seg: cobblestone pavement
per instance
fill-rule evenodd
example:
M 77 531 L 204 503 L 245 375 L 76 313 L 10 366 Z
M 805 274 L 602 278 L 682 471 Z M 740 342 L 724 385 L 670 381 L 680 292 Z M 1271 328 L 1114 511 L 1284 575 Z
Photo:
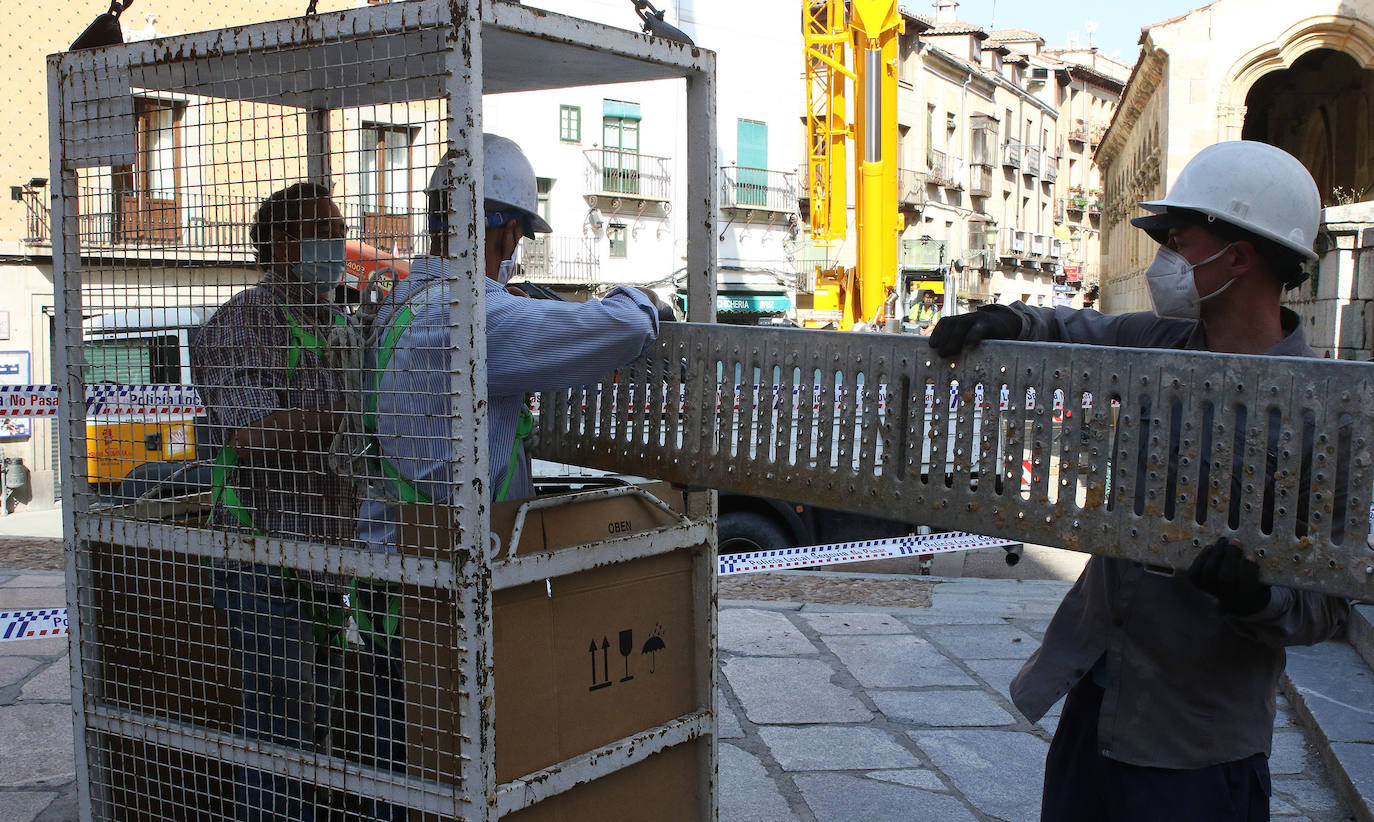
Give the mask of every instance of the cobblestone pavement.
M 1007 699 L 1007 685 L 1022 661 L 1035 649 L 1067 583 L 1047 581 L 840 578 L 801 574 L 756 579 L 745 589 L 775 595 L 801 591 L 874 603 L 925 599 L 929 607 L 724 600 L 720 613 L 722 670 L 720 727 L 721 819 L 727 822 L 1025 821 L 1037 819 L 1043 757 L 1059 710 L 1037 725 L 1025 721 Z M 0 818 L 7 822 L 68 822 L 77 818 L 67 648 L 64 638 L 0 642 L 0 797 Z M 1283 702 L 1275 732 L 1273 813 L 1276 819 L 1336 822 L 1350 816 Z M 62 605 L 62 574 L 50 571 L 0 570 L 0 610 Z

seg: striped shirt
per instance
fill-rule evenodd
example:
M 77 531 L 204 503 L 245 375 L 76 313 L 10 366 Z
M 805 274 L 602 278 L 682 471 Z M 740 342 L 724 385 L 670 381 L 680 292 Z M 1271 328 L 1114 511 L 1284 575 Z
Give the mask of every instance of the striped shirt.
M 268 272 L 259 285 L 243 291 L 221 306 L 195 337 L 190 353 L 192 381 L 207 410 L 209 445 L 217 451 L 239 429 L 258 422 L 274 412 L 287 409 L 315 410 L 343 404 L 345 385 L 341 372 L 315 351 L 302 348 L 294 373 L 287 366 L 293 343 L 286 308 L 297 323 L 323 341 L 340 311 L 330 298 L 286 280 L 280 273 Z M 269 535 L 337 543 L 352 539 L 356 535 L 357 497 L 352 481 L 328 470 L 322 453 L 315 464 L 291 470 L 241 465 L 230 472 L 230 485 L 237 489 L 244 507 L 251 512 L 255 526 Z M 238 530 L 241 522 L 221 504 L 212 511 L 211 525 Z
M 579 303 L 516 297 L 490 278 L 485 280 L 487 335 L 488 441 L 492 497 L 504 482 L 513 449 L 517 455 L 506 500 L 520 499 L 533 495 L 528 458 L 515 440 L 520 411 L 528 392 L 573 388 L 598 381 L 616 369 L 637 360 L 658 332 L 657 311 L 649 299 L 635 289 L 615 288 L 606 298 Z M 450 407 L 450 373 L 451 333 L 447 260 L 425 256 L 413 261 L 409 275 L 379 314 L 375 327 L 381 330 L 404 304 L 415 314 L 380 376 L 376 427 L 382 454 L 427 497 L 441 503 L 451 498 L 453 456 Z M 390 546 L 394 539 L 395 505 L 373 500 L 363 506 L 359 536 L 374 547 Z

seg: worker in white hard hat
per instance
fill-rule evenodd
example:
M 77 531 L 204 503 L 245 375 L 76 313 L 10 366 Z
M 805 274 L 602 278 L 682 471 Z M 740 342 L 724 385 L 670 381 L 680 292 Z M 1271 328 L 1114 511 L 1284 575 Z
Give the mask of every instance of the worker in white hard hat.
M 489 423 L 490 496 L 494 501 L 526 498 L 533 493 L 530 468 L 522 442 L 530 427 L 528 395 L 533 392 L 578 387 L 597 382 L 617 368 L 634 361 L 657 336 L 661 305 L 650 291 L 617 287 L 603 298 L 579 302 L 519 297 L 506 289 L 520 241 L 552 230 L 538 213 L 536 180 L 531 164 L 514 141 L 492 134 L 483 134 L 483 156 L 473 162 L 484 183 L 488 417 Z M 453 456 L 450 450 L 450 266 L 455 256 L 453 242 L 464 232 L 451 230 L 449 195 L 459 160 L 451 155 L 436 170 L 429 188 L 430 254 L 414 259 L 407 278 L 378 313 L 374 337 L 395 342 L 376 351 L 375 432 L 381 454 L 395 481 L 390 501 L 365 505 L 360 529 L 368 542 L 385 545 L 393 542 L 397 499 L 447 501 Z
M 1204 548 L 1186 572 L 1167 576 L 1125 559 L 1094 556 L 1060 606 L 1038 648 L 1011 683 L 1011 698 L 1028 720 L 1037 721 L 1067 695 L 1046 762 L 1042 820 L 1100 822 L 1148 820 L 1268 820 L 1271 787 L 1268 768 L 1277 684 L 1285 663 L 1284 646 L 1319 643 L 1335 634 L 1349 614 L 1349 602 L 1340 598 L 1263 583 L 1246 547 L 1224 539 Z M 1149 214 L 1131 221 L 1161 245 L 1145 275 L 1155 311 L 1112 316 L 1064 307 L 992 306 L 941 321 L 929 342 L 944 357 L 986 339 L 1012 339 L 1279 356 L 1318 356 L 1306 343 L 1297 314 L 1281 305 L 1282 292 L 1303 282 L 1303 264 L 1316 259 L 1313 248 L 1320 219 L 1320 196 L 1310 173 L 1293 156 L 1266 144 L 1238 140 L 1207 147 L 1188 163 L 1164 199 L 1140 204 Z M 1244 494 L 1238 486 L 1231 495 L 1235 522 Z M 1244 466 L 1234 465 L 1225 472 L 1239 478 Z M 1211 453 L 1208 431 L 1200 452 Z M 1278 449 L 1276 429 L 1269 460 Z

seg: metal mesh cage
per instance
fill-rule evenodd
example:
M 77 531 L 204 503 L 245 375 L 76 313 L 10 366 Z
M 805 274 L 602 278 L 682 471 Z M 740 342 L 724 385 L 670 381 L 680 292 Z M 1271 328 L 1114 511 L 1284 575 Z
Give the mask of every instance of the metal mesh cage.
M 713 815 L 713 591 L 709 529 L 658 503 L 645 509 L 654 539 L 633 535 L 575 552 L 515 556 L 520 526 L 502 553 L 489 519 L 507 456 L 487 451 L 503 420 L 488 421 L 481 122 L 482 95 L 600 82 L 686 78 L 688 106 L 698 122 L 713 123 L 711 54 L 653 42 L 636 34 L 493 1 L 403 3 L 53 56 L 49 64 L 57 276 L 69 571 L 83 817 L 106 819 L 492 819 L 565 793 L 574 809 L 626 767 L 647 778 L 696 773 L 682 819 Z M 529 590 L 579 589 L 590 566 L 655 561 L 682 586 L 675 601 L 688 665 L 676 673 L 680 697 L 664 715 L 607 723 L 575 747 L 497 745 L 495 704 L 513 729 L 544 693 L 494 667 L 523 670 L 495 612 L 515 613 Z M 713 139 L 693 150 L 695 213 L 711 214 Z M 649 630 L 620 629 L 625 677 Z M 443 206 L 425 190 L 442 157 L 450 156 Z M 691 251 L 696 270 L 713 271 L 713 248 Z

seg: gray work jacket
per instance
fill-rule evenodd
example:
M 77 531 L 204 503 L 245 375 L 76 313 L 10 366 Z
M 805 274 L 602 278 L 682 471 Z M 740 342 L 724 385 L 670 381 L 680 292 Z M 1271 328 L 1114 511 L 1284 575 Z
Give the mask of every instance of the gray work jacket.
M 1029 720 L 1037 721 L 1105 656 L 1107 678 L 1098 725 L 1098 742 L 1103 756 L 1135 765 L 1175 769 L 1194 769 L 1270 752 L 1277 684 L 1286 662 L 1284 646 L 1319 643 L 1335 634 L 1349 614 L 1348 600 L 1274 585 L 1268 607 L 1245 619 L 1222 615 L 1215 599 L 1191 586 L 1183 573 L 1164 577 L 1128 560 L 1093 557 L 1052 618 L 1042 646 L 1031 656 L 1011 684 L 1012 701 Z M 1206 350 L 1202 328 L 1198 322 L 1161 319 L 1147 312 L 1110 316 L 1091 310 L 1033 307 L 1017 303 L 1009 307 L 1023 319 L 1021 339 L 1131 347 Z M 1297 314 L 1283 308 L 1284 339 L 1265 353 L 1280 356 L 1318 356 L 1305 343 Z

